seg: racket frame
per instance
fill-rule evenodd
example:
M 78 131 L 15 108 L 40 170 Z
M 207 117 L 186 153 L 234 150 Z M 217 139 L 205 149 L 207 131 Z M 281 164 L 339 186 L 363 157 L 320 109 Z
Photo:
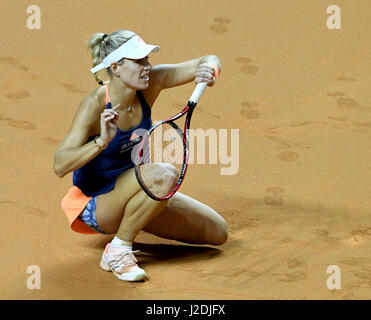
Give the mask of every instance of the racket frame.
M 177 183 L 174 187 L 169 193 L 169 194 L 163 197 L 159 197 L 155 195 L 146 187 L 141 178 L 139 172 L 140 162 L 135 164 L 135 172 L 137 180 L 140 185 L 147 195 L 154 200 L 159 201 L 167 200 L 173 196 L 177 191 L 180 187 L 183 181 L 188 167 L 189 153 L 189 130 L 191 118 L 194 110 L 207 84 L 208 83 L 204 82 L 196 85 L 196 87 L 193 92 L 185 108 L 177 114 L 170 118 L 160 121 L 152 126 L 145 135 L 141 141 L 142 147 L 140 150 L 143 150 L 144 141 L 149 140 L 150 135 L 156 128 L 165 123 L 170 124 L 173 128 L 182 132 L 182 136 L 183 143 L 184 149 L 184 157 L 182 167 Z M 183 133 L 180 129 L 173 121 L 178 119 L 185 115 L 187 114 L 184 126 L 184 130 Z

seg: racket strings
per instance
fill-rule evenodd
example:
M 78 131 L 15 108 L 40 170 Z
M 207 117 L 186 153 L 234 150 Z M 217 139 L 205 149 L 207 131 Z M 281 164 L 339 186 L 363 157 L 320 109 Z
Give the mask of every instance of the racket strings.
M 148 190 L 157 197 L 162 198 L 168 196 L 176 186 L 177 184 L 183 168 L 185 148 L 182 133 L 178 127 L 174 128 L 170 123 L 164 123 L 163 124 L 154 129 L 148 137 L 143 141 L 142 158 L 142 162 L 138 169 L 138 174 L 144 188 Z

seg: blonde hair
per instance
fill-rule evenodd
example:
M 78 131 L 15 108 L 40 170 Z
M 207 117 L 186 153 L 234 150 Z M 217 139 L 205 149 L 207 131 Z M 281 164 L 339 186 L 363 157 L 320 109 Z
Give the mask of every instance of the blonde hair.
M 99 33 L 93 34 L 88 42 L 88 49 L 90 49 L 93 61 L 93 67 L 101 63 L 106 56 L 116 49 L 122 45 L 127 41 L 136 35 L 134 32 L 127 30 L 118 30 L 109 34 Z M 95 80 L 101 85 L 104 85 L 102 80 L 99 76 L 97 71 L 94 75 Z M 112 74 L 110 68 L 105 68 L 109 76 L 113 75 Z M 117 62 L 123 62 L 124 58 L 123 59 Z

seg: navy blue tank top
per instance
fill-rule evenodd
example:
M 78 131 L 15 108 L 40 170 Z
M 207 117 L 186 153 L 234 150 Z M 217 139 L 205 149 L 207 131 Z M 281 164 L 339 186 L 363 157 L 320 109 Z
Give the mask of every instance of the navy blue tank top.
M 117 128 L 117 134 L 109 144 L 106 149 L 102 150 L 98 155 L 86 164 L 73 172 L 73 185 L 77 186 L 86 196 L 95 196 L 106 193 L 114 189 L 116 181 L 119 175 L 125 171 L 134 167 L 131 157 L 131 151 L 135 144 L 131 139 L 134 131 L 140 128 L 148 130 L 152 126 L 151 111 L 143 96 L 141 91 L 137 91 L 136 94 L 140 102 L 142 110 L 142 119 L 138 126 L 129 130 L 124 131 Z M 111 103 L 109 100 L 107 86 L 106 88 L 106 108 L 112 108 Z M 94 140 L 95 136 L 88 137 L 88 142 Z

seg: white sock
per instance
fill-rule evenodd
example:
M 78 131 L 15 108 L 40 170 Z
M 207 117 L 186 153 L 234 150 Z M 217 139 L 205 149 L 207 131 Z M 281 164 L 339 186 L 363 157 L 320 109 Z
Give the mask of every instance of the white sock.
M 125 249 L 129 251 L 132 251 L 132 242 L 129 242 L 121 239 L 116 236 L 115 236 L 111 242 L 112 244 L 117 245 L 124 248 Z

